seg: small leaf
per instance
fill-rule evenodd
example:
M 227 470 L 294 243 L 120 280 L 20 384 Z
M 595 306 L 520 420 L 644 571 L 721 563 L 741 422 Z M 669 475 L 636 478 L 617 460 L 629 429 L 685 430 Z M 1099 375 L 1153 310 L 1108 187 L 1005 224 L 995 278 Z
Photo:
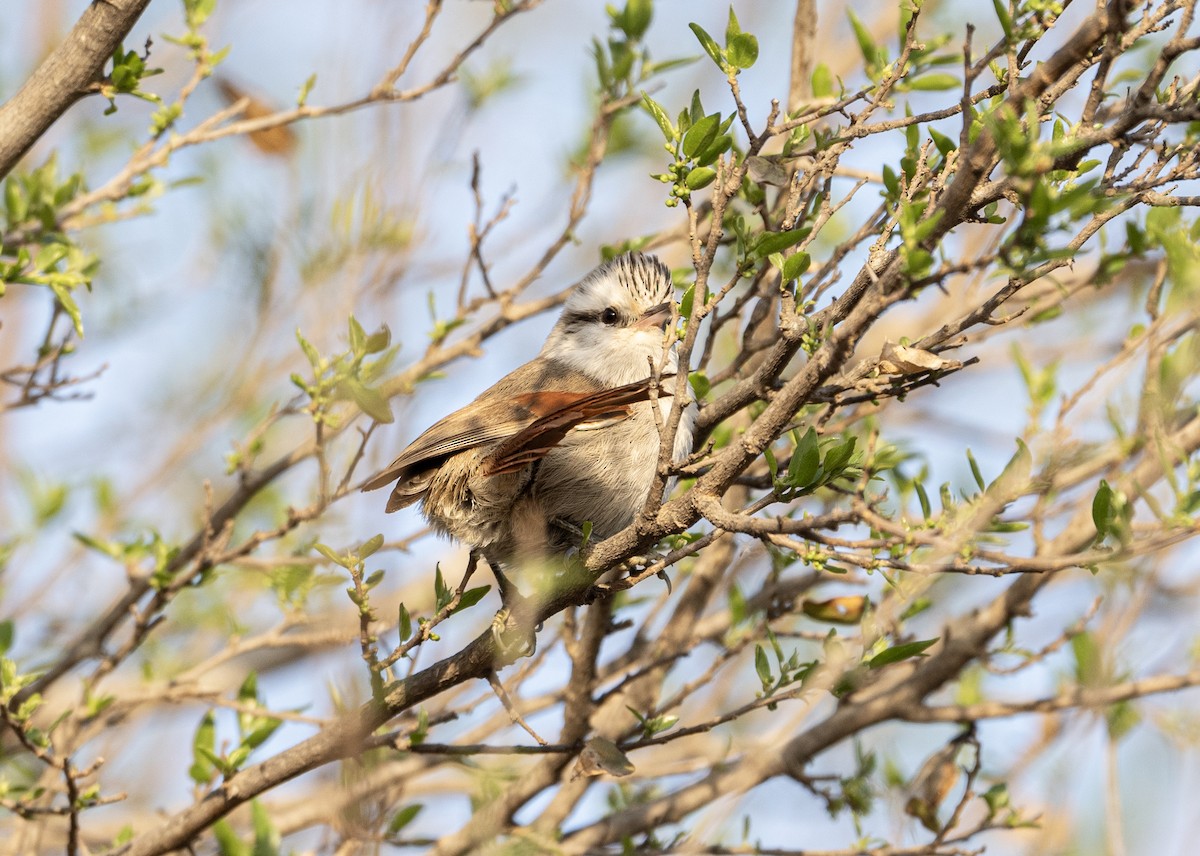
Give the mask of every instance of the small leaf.
M 367 337 L 364 329 L 354 316 L 350 315 L 348 320 L 349 334 L 349 341 L 351 349 L 355 354 L 361 354 L 365 352 L 365 346 Z
M 400 641 L 405 641 L 412 635 L 412 624 L 411 617 L 404 603 L 401 602 L 398 609 L 398 633 Z
M 689 28 L 693 31 L 704 50 L 723 72 L 728 71 L 728 66 L 722 50 L 719 47 L 713 38 L 701 27 L 695 23 L 689 23 Z
M 365 542 L 357 549 L 356 553 L 360 560 L 364 560 L 374 554 L 384 543 L 384 535 L 380 533 Z
M 688 174 L 685 180 L 685 185 L 691 190 L 698 190 L 712 183 L 715 179 L 717 174 L 715 170 L 709 167 L 703 166 L 691 170 Z
M 730 66 L 740 69 L 748 69 L 754 65 L 759 55 L 759 46 L 757 38 L 753 34 L 743 33 L 737 35 L 727 43 L 726 52 Z
M 759 259 L 767 257 L 773 253 L 780 252 L 793 246 L 805 238 L 812 231 L 804 227 L 775 233 L 769 232 L 763 234 L 759 241 L 755 244 L 753 252 L 754 257 Z
M 686 157 L 693 157 L 709 145 L 717 137 L 720 121 L 719 113 L 703 117 L 684 133 L 682 144 L 682 151 Z
M 1096 541 L 1101 541 L 1108 535 L 1115 516 L 1113 512 L 1113 501 L 1114 493 L 1107 481 L 1102 479 L 1092 504 L 1092 516 L 1097 534 Z
M 960 88 L 963 84 L 955 75 L 944 72 L 937 72 L 923 75 L 906 81 L 908 88 L 917 91 L 942 91 Z
M 804 435 L 797 440 L 796 447 L 789 462 L 786 482 L 789 487 L 804 488 L 809 486 L 814 482 L 820 463 L 820 452 L 816 431 L 810 427 Z
M 833 76 L 831 71 L 828 66 L 822 63 L 816 65 L 812 74 L 811 85 L 814 98 L 827 98 L 833 96 Z
M 1005 3 L 1004 0 L 992 0 L 995 13 L 1000 24 L 1005 37 L 1006 42 L 1010 44 L 1013 42 L 1013 22 Z
M 617 745 L 607 738 L 596 736 L 586 741 L 576 763 L 575 770 L 577 776 L 596 776 L 605 773 L 618 777 L 626 776 L 634 772 L 635 767 Z
M 855 624 L 859 622 L 869 601 L 864 595 L 837 597 L 822 601 L 815 601 L 805 600 L 801 608 L 804 614 L 815 620 L 831 623 L 842 624 Z
M 840 475 L 853 454 L 856 444 L 857 438 L 852 436 L 843 442 L 835 446 L 826 454 L 823 464 L 827 479 L 833 479 Z
M 940 154 L 944 157 L 956 149 L 957 145 L 954 140 L 932 128 L 929 128 L 929 133 L 937 148 Z
M 756 644 L 755 653 L 755 669 L 759 679 L 762 684 L 764 691 L 770 689 L 774 681 L 772 675 L 768 658 L 765 650 L 761 644 Z
M 491 589 L 490 584 L 473 588 L 464 591 L 452 613 L 455 614 L 471 607 L 478 603 Z
M 397 812 L 392 818 L 387 827 L 387 835 L 393 836 L 400 832 L 402 829 L 414 820 L 423 808 L 423 804 L 419 803 L 415 803 L 404 808 Z
M 355 378 L 347 378 L 339 385 L 345 393 L 361 410 L 373 419 L 381 423 L 390 423 L 394 421 L 389 402 L 378 390 L 370 388 Z
M 727 43 L 742 33 L 740 23 L 737 18 L 733 6 L 730 4 L 728 15 L 728 21 L 725 35 Z
M 811 258 L 809 254 L 799 250 L 786 258 L 782 270 L 783 278 L 787 281 L 792 281 L 797 279 L 808 270 L 811 265 Z
M 868 68 L 878 65 L 879 51 L 868 29 L 853 11 L 848 9 L 847 14 L 862 56 Z
M 675 128 L 665 110 L 643 90 L 642 95 L 642 105 L 658 124 L 667 142 L 674 142 L 678 137 L 678 133 Z
M 871 659 L 867 664 L 869 668 L 876 669 L 917 656 L 938 642 L 941 637 L 937 637 L 932 639 L 899 644 L 886 649 Z
M 313 548 L 328 560 L 342 567 L 349 567 L 349 565 L 344 557 L 336 553 L 333 549 L 326 545 L 318 542 L 313 545 Z
M 305 339 L 299 328 L 296 329 L 296 337 L 306 357 L 315 371 L 320 371 L 320 357 L 318 352 L 315 347 Z
M 372 354 L 380 352 L 384 350 L 390 345 L 391 339 L 390 328 L 384 323 L 379 330 L 367 337 L 364 346 L 365 353 Z
M 193 763 L 189 769 L 189 775 L 193 781 L 200 785 L 205 785 L 211 780 L 214 770 L 214 766 L 210 759 L 215 750 L 215 720 L 213 714 L 210 710 L 202 718 L 193 737 Z
M 929 519 L 931 515 L 931 504 L 927 493 L 922 482 L 917 479 L 913 484 L 925 520 Z
M 242 742 L 246 747 L 251 749 L 256 748 L 266 741 L 282 724 L 282 720 L 269 717 L 261 717 L 258 722 L 245 737 Z
M 969 447 L 966 449 L 966 454 L 972 474 L 980 490 L 986 490 L 986 483 L 983 477 L 978 464 Z

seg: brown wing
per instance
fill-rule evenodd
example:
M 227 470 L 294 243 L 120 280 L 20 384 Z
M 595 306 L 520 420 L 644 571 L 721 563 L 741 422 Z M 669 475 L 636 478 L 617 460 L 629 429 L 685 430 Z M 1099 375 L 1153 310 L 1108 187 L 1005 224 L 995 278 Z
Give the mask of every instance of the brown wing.
M 389 512 L 405 507 L 418 500 L 427 489 L 432 472 L 451 456 L 470 449 L 498 442 L 516 435 L 545 416 L 556 413 L 591 394 L 551 391 L 512 394 L 502 399 L 492 398 L 484 403 L 479 400 L 437 422 L 416 439 L 384 470 L 364 483 L 362 490 L 369 491 L 397 483 L 386 507 Z
M 603 423 L 617 421 L 628 416 L 630 405 L 650 399 L 650 380 L 646 379 L 635 383 L 580 396 L 556 410 L 538 419 L 500 444 L 484 461 L 485 475 L 489 476 L 519 471 L 523 467 L 544 457 L 574 429 L 588 427 L 590 423 Z M 660 388 L 659 395 L 666 397 L 671 393 Z

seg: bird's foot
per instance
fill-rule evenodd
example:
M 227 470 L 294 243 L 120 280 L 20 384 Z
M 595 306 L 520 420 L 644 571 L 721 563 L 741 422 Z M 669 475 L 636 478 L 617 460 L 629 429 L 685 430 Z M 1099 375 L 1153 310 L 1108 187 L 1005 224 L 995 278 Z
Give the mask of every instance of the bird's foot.
M 506 603 L 494 616 L 492 622 L 492 633 L 501 659 L 506 663 L 525 657 L 532 656 L 536 649 L 536 633 L 540 626 L 535 626 L 532 602 L 510 590 Z

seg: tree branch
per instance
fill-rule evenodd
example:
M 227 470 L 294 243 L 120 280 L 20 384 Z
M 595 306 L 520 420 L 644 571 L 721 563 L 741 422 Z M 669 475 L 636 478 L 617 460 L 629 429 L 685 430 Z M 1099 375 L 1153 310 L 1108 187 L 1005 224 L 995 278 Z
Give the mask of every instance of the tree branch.
M 66 40 L 51 53 L 16 94 L 0 108 L 0 178 L 5 177 L 30 148 L 69 107 L 89 92 L 89 87 L 101 78 L 104 65 L 117 47 L 126 37 L 151 0 L 94 0 L 73 27 Z

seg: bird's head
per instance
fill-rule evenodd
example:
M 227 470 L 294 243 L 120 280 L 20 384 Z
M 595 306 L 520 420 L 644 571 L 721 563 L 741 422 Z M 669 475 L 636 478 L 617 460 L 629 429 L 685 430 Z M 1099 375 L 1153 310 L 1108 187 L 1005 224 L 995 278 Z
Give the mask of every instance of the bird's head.
M 663 354 L 664 326 L 670 319 L 673 288 L 669 269 L 653 255 L 630 253 L 615 258 L 596 269 L 577 285 L 565 302 L 561 315 L 540 354 L 591 376 L 607 387 L 639 381 L 650 373 L 648 357 L 658 366 Z M 663 370 L 674 371 L 674 365 L 668 364 Z

